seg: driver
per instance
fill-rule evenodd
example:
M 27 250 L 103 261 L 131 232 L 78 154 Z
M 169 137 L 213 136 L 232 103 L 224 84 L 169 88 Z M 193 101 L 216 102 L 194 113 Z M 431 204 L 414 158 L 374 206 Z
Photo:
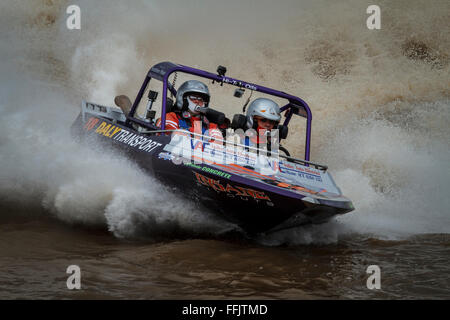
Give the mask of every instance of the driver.
M 222 134 L 218 128 L 217 124 L 209 122 L 203 111 L 208 108 L 210 96 L 208 87 L 202 82 L 195 80 L 190 80 L 183 83 L 179 88 L 176 95 L 176 105 L 175 103 L 176 112 L 171 112 L 166 114 L 166 130 L 172 130 L 183 129 L 200 134 L 205 134 L 208 130 L 209 136 L 222 140 Z M 158 119 L 156 125 L 161 127 L 161 119 Z
M 253 144 L 259 145 L 257 144 L 267 143 L 267 137 L 272 129 L 277 129 L 279 123 L 281 119 L 281 114 L 280 109 L 277 103 L 270 99 L 266 98 L 257 98 L 250 104 L 246 114 L 247 121 L 246 125 L 247 129 L 254 129 L 257 134 L 251 137 L 246 137 L 245 142 L 246 145 Z

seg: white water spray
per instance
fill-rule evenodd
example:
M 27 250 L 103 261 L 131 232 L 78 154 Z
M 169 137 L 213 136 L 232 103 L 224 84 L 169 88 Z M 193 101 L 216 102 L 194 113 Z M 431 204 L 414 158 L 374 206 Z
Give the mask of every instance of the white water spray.
M 191 216 L 179 215 L 186 203 L 174 204 L 173 194 L 153 194 L 153 181 L 128 161 L 106 151 L 98 153 L 73 143 L 68 136 L 69 127 L 77 115 L 82 98 L 109 105 L 115 95 L 124 93 L 134 97 L 147 69 L 159 61 L 172 61 L 213 71 L 219 64 L 226 65 L 231 76 L 290 92 L 306 99 L 313 111 L 312 161 L 327 163 L 338 185 L 355 203 L 356 211 L 338 219 L 337 227 L 318 238 L 321 231 L 314 228 L 311 237 L 297 231 L 279 237 L 288 242 L 319 242 L 328 236 L 357 232 L 383 237 L 393 237 L 421 233 L 450 232 L 448 190 L 449 184 L 449 72 L 448 1 L 435 1 L 424 9 L 424 1 L 381 1 L 383 25 L 380 31 L 368 31 L 365 25 L 367 4 L 359 1 L 284 1 L 275 5 L 269 1 L 244 2 L 236 13 L 234 1 L 212 3 L 199 1 L 189 6 L 179 3 L 138 1 L 130 5 L 124 1 L 77 1 L 82 11 L 81 31 L 69 31 L 65 27 L 67 1 L 36 1 L 32 3 L 4 0 L 0 6 L 1 67 L 0 108 L 0 194 L 3 201 L 44 206 L 64 221 L 92 224 L 106 224 L 117 236 L 129 236 L 142 226 L 188 224 L 193 231 L 208 223 L 196 213 Z M 293 132 L 304 127 L 300 120 L 294 119 L 287 147 L 300 156 L 302 148 Z M 232 98 L 214 97 L 217 105 L 224 106 L 228 117 L 238 112 L 241 106 Z M 171 202 L 171 206 L 154 206 L 164 202 Z M 155 216 L 147 216 L 146 212 L 155 212 Z

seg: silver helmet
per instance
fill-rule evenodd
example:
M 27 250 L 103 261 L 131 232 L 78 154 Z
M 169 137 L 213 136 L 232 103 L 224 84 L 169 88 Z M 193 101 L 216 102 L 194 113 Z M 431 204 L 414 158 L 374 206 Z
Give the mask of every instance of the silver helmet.
M 247 128 L 253 128 L 254 124 L 254 119 L 253 121 L 254 116 L 257 116 L 278 122 L 280 121 L 281 117 L 280 109 L 277 103 L 270 99 L 266 98 L 257 98 L 249 105 L 246 116 L 247 120 Z
M 209 103 L 210 95 L 208 87 L 203 83 L 199 81 L 195 80 L 190 80 L 183 83 L 178 89 L 176 96 L 176 105 L 177 109 L 181 111 L 182 109 L 187 107 L 187 101 L 186 97 L 188 93 L 195 93 L 199 94 L 204 97 L 205 103 L 206 108 Z

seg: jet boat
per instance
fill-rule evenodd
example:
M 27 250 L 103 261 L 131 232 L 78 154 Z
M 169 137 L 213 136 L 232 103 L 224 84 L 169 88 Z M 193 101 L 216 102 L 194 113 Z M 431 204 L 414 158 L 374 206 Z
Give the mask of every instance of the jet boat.
M 331 177 L 327 166 L 310 161 L 311 131 L 312 114 L 308 104 L 299 97 L 253 83 L 226 76 L 226 68 L 219 66 L 216 73 L 169 62 L 161 62 L 150 68 L 133 103 L 125 96 L 118 96 L 115 100 L 117 106 L 105 106 L 83 100 L 80 113 L 72 126 L 72 134 L 84 138 L 90 137 L 119 149 L 136 162 L 148 173 L 179 194 L 208 208 L 220 217 L 237 225 L 249 234 L 269 233 L 306 224 L 318 224 L 354 210 L 352 202 L 344 196 Z M 235 142 L 229 143 L 225 138 L 221 141 L 211 141 L 211 137 L 182 130 L 166 130 L 166 113 L 173 111 L 173 100 L 168 95 L 176 96 L 176 90 L 168 77 L 182 73 L 211 80 L 214 85 L 235 86 L 234 96 L 239 97 L 246 91 L 257 92 L 282 99 L 287 103 L 281 107 L 285 122 L 279 127 L 279 140 L 286 139 L 290 122 L 293 115 L 306 118 L 306 133 L 303 159 L 292 157 L 285 148 L 264 150 Z M 209 108 L 208 118 L 220 124 L 228 120 L 222 112 Z M 161 92 L 160 110 L 161 126 L 156 126 L 154 105 Z M 242 128 L 243 114 L 236 114 L 229 126 L 233 129 Z M 149 82 L 153 80 L 162 82 L 162 92 L 150 90 Z M 146 93 L 148 98 L 144 115 L 139 115 L 138 108 Z

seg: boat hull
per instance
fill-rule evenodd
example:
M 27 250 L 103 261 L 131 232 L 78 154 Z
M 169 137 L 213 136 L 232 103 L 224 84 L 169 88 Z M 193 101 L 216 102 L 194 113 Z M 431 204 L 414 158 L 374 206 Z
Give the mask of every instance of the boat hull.
M 210 161 L 197 161 L 192 158 L 181 157 L 171 150 L 172 137 L 167 135 L 143 134 L 119 121 L 86 113 L 80 115 L 72 126 L 72 133 L 83 140 L 94 141 L 109 145 L 125 154 L 152 176 L 171 188 L 176 193 L 194 201 L 200 205 L 208 208 L 225 220 L 235 223 L 249 233 L 270 232 L 293 227 L 310 223 L 322 223 L 327 221 L 335 215 L 342 214 L 354 210 L 351 201 L 339 194 L 323 192 L 319 194 L 305 187 L 290 184 L 283 180 L 259 173 L 246 166 L 235 164 L 223 164 Z

